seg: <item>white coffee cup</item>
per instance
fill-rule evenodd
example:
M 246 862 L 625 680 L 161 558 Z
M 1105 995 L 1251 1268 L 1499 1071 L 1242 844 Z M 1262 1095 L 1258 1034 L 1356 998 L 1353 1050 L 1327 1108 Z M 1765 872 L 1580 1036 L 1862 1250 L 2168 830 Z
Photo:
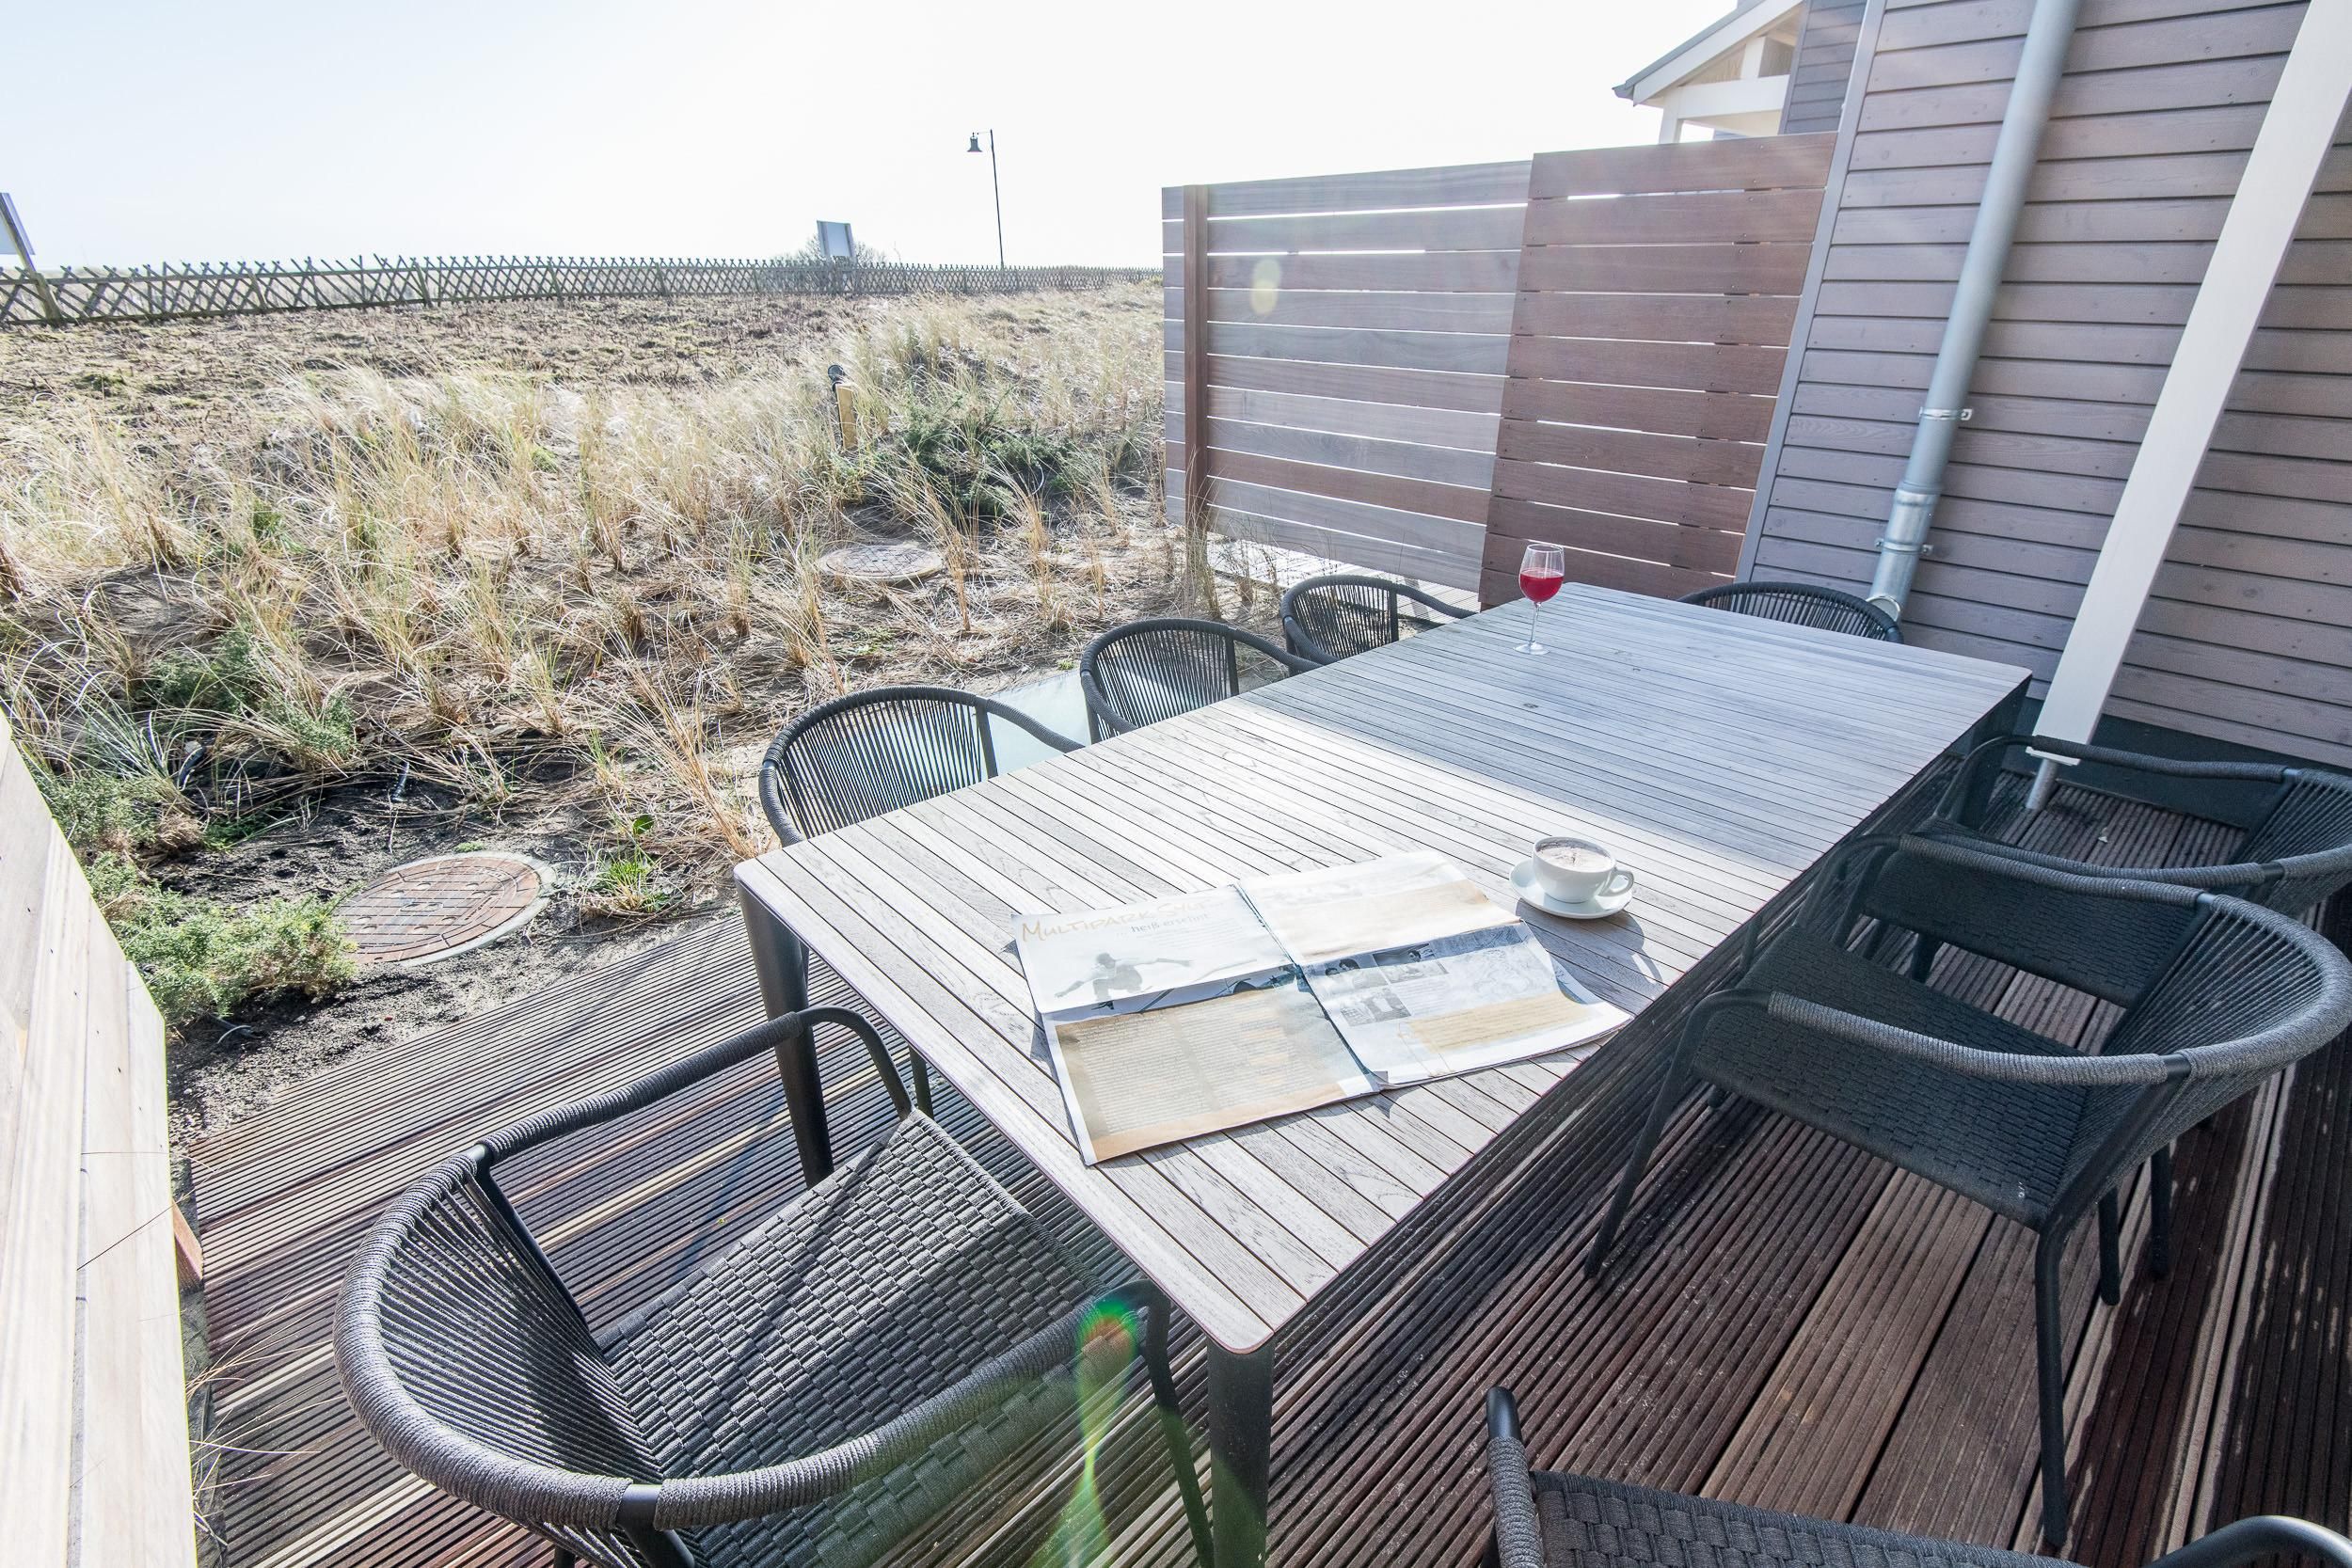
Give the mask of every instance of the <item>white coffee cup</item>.
M 1630 890 L 1634 882 L 1633 872 L 1619 865 L 1611 850 L 1590 839 L 1570 835 L 1556 835 L 1537 842 L 1532 863 L 1533 877 L 1549 899 L 1564 904 L 1582 904 Z

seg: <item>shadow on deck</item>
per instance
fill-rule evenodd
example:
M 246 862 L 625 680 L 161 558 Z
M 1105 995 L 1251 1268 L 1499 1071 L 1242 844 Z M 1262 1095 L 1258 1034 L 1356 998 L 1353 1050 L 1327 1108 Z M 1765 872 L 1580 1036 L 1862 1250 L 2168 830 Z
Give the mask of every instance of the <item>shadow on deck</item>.
M 1597 1284 L 1577 1264 L 1645 1098 L 1632 1067 L 1518 1163 L 1440 1204 L 1385 1269 L 1345 1281 L 1281 1346 L 1272 1511 L 1277 1561 L 1474 1562 L 1486 1533 L 1480 1395 L 1495 1381 L 1518 1389 L 1535 1463 L 1756 1504 L 2034 1550 L 2035 1457 L 2028 1237 L 1985 1212 L 1776 1116 L 1685 1107 L 1653 1164 L 1618 1263 Z M 756 997 L 739 929 L 726 921 L 421 1043 L 347 1062 L 193 1152 L 215 1360 L 219 1492 L 212 1519 L 234 1566 L 544 1563 L 546 1547 L 407 1477 L 356 1427 L 335 1383 L 326 1339 L 335 1285 L 362 1231 L 389 1195 L 439 1156 L 527 1112 L 612 1085 L 755 1020 Z M 2081 1227 L 2068 1275 L 2075 1558 L 2103 1568 L 2138 1564 L 2217 1522 L 2275 1510 L 2344 1526 L 2352 1492 L 2352 1228 L 2344 1218 L 2352 1190 L 2352 1046 L 2341 1041 L 2185 1138 L 2177 1152 L 2179 1262 L 2169 1281 L 2132 1267 L 2119 1308 L 2095 1304 L 2090 1226 Z M 756 1064 L 649 1115 L 518 1161 L 507 1186 L 597 1324 L 616 1319 L 799 1186 L 773 1073 Z M 2220 837 L 2214 824 L 2068 789 L 2025 831 L 2026 843 L 2113 863 L 2194 861 Z M 1134 1400 L 1095 1469 L 1122 1564 L 1187 1560 L 1173 1492 Z M 1075 1483 L 1074 1463 L 1047 1488 L 970 1497 L 902 1562 L 1025 1562 Z M 2106 1010 L 2051 985 L 1948 957 L 1937 982 L 2060 1038 L 2096 1034 Z M 940 1118 L 1058 1229 L 1088 1227 L 952 1093 Z M 889 1113 L 870 1073 L 836 1040 L 824 1064 L 842 1145 L 874 1134 Z M 2127 1195 L 2127 1259 L 2145 1235 L 2145 1190 Z M 1200 1411 L 1199 1356 L 1179 1342 L 1188 1408 Z M 2338 901 L 2330 935 L 2352 937 L 2352 909 Z

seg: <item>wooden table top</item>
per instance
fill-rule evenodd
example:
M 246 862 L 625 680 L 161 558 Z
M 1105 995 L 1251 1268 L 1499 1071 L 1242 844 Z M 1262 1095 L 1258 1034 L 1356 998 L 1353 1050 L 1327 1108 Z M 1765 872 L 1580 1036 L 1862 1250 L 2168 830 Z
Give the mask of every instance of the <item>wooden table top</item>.
M 1407 1087 L 1089 1166 L 1080 1160 L 1010 941 L 1020 915 L 1114 904 L 1424 847 L 1445 852 L 1506 905 L 1511 873 L 1539 836 L 1572 832 L 1609 844 L 1640 879 L 1629 911 L 1604 921 L 1570 922 L 1519 908 L 1549 949 L 1597 992 L 1637 1014 L 2022 686 L 2025 670 L 1572 584 L 1544 612 L 1545 658 L 1520 655 L 1526 607 L 1512 605 L 741 864 L 737 877 L 882 1014 L 1221 1346 L 1252 1351 L 1510 1127 L 1597 1048 Z

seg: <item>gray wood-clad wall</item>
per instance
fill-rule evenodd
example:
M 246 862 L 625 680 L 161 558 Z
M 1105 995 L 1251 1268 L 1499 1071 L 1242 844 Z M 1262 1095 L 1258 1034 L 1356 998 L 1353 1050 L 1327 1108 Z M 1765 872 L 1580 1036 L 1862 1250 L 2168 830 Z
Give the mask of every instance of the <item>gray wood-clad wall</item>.
M 1837 130 L 1866 7 L 1865 0 L 1809 0 L 1791 66 L 1780 129 L 1783 134 L 1800 134 Z
M 2233 0 L 2087 0 L 1975 384 L 1905 625 L 1915 641 L 2025 664 L 2045 681 L 2058 657 L 2304 7 Z M 2352 765 L 2352 120 L 2323 171 L 2113 692 L 2111 714 L 2286 753 Z M 1753 575 L 1861 586 L 1908 447 L 2025 29 L 2031 0 L 1883 0 L 1861 29 L 1861 100 L 1809 313 L 1797 324 L 1804 353 L 1787 390 L 1784 431 L 1751 518 Z

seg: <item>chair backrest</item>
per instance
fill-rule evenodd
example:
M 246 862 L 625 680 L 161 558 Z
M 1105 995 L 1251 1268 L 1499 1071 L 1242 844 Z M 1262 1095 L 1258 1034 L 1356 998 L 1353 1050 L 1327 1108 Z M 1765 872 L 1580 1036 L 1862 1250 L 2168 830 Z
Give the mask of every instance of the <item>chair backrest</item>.
M 2077 1134 L 2068 1175 L 2098 1191 L 2201 1121 L 2293 1063 L 2336 1038 L 2352 1021 L 2352 961 L 2315 930 L 2274 910 L 2223 895 L 2199 895 L 2197 915 L 2180 950 L 2141 998 L 2129 1007 L 2100 1047 L 2102 1060 L 2168 1059 L 2185 1074 L 2137 1097 L 2095 1092 Z
M 334 1351 L 346 1393 L 362 1422 L 400 1464 L 444 1491 L 528 1528 L 594 1562 L 654 1564 L 617 1522 L 616 1510 L 626 1481 L 658 1481 L 661 1476 L 624 1396 L 574 1303 L 482 1170 L 477 1153 L 453 1157 L 397 1198 L 364 1243 L 338 1306 Z
M 1290 652 L 1323 663 L 1397 641 L 1401 637 L 1471 613 L 1406 584 L 1371 576 L 1336 574 L 1304 579 L 1286 592 L 1281 602 L 1281 624 Z M 1427 613 L 1411 613 L 1405 609 L 1407 602 Z
M 1002 703 L 947 687 L 905 686 L 880 688 L 827 702 L 793 721 L 771 745 L 761 766 L 759 785 L 762 807 L 782 842 L 787 845 L 979 782 L 998 771 L 991 720 L 1009 721 L 1046 744 L 1067 752 L 1077 746 Z
M 1155 618 L 1126 624 L 1096 637 L 1082 653 L 1079 669 L 1093 739 L 1138 727 L 1219 702 L 1265 680 L 1317 668 L 1311 660 L 1290 654 L 1252 633 L 1212 621 L 1183 618 Z
M 1896 621 L 1879 608 L 1852 594 L 1813 584 L 1772 581 L 1744 581 L 1701 590 L 1683 596 L 1682 602 L 1796 625 L 1812 626 L 1865 638 L 1899 643 L 1903 640 Z
M 2266 868 L 2264 879 L 2247 890 L 2245 895 L 2283 912 L 2299 913 L 2352 883 L 2352 777 L 2319 769 L 2297 768 L 2287 771 L 2278 800 L 2239 843 L 2232 857 L 2240 863 L 2257 863 Z

